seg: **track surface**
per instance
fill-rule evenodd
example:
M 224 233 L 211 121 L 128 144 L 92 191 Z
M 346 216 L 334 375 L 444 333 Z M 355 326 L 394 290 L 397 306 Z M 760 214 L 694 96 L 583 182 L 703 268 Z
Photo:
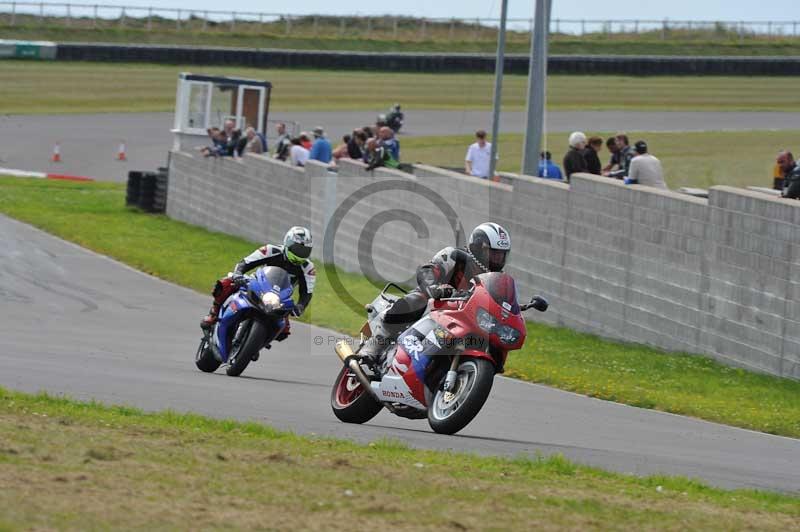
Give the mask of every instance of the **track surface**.
M 152 170 L 166 164 L 167 152 L 172 146 L 171 126 L 174 117 L 170 112 L 133 114 L 58 115 L 17 115 L 0 117 L 0 167 L 87 176 L 106 181 L 124 181 L 129 170 Z M 691 131 L 714 130 L 800 129 L 800 113 L 762 112 L 713 112 L 553 111 L 546 116 L 548 131 Z M 469 134 L 478 129 L 490 129 L 491 117 L 490 111 L 434 111 L 412 110 L 407 112 L 407 127 L 400 136 L 423 136 Z M 310 130 L 317 125 L 325 127 L 334 143 L 355 127 L 374 123 L 376 112 L 312 112 L 274 113 L 269 119 L 299 122 L 301 130 Z M 525 125 L 523 112 L 505 112 L 501 119 L 503 132 L 523 132 Z M 55 142 L 60 142 L 63 162 L 57 164 L 48 162 Z M 120 140 L 126 140 L 128 148 L 128 162 L 116 161 Z
M 192 358 L 200 336 L 197 323 L 210 298 L 153 278 L 0 215 L 0 368 L 0 385 L 29 392 L 44 390 L 77 398 L 137 406 L 148 410 L 167 409 L 259 421 L 281 428 L 366 442 L 387 436 L 420 448 L 465 450 L 487 454 L 560 453 L 576 461 L 631 474 L 676 474 L 699 478 L 719 486 L 760 488 L 800 493 L 800 440 L 771 436 L 682 417 L 605 402 L 541 386 L 498 377 L 489 401 L 474 422 L 455 437 L 432 434 L 425 421 L 402 420 L 384 412 L 365 426 L 344 425 L 335 419 L 329 408 L 330 387 L 340 365 L 328 340 L 336 334 L 317 327 L 294 324 L 292 337 L 268 351 L 239 378 L 198 372 Z

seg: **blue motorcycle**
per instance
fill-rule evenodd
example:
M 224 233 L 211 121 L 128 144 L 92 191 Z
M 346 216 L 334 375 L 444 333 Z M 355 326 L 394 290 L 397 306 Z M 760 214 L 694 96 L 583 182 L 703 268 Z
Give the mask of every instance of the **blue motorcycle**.
M 195 356 L 196 366 L 203 372 L 213 372 L 225 363 L 227 376 L 238 376 L 243 372 L 251 361 L 257 360 L 262 347 L 267 347 L 284 329 L 289 315 L 294 307 L 293 288 L 289 274 L 281 268 L 273 266 L 259 268 L 254 275 L 246 277 L 243 285 L 223 303 L 217 322 L 211 330 L 205 333 Z

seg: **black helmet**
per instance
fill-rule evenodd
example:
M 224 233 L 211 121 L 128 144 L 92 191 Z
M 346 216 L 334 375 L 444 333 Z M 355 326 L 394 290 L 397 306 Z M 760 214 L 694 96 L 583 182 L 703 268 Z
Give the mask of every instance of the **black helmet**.
M 511 244 L 510 237 L 507 231 L 498 224 L 490 222 L 486 222 L 476 227 L 471 234 L 468 247 L 474 258 L 483 266 L 490 271 L 495 272 L 501 271 L 504 267 L 511 249 Z
M 284 238 L 283 244 L 284 248 L 284 254 L 287 260 L 294 264 L 302 264 L 310 256 L 313 245 L 311 231 L 305 227 L 295 226 L 288 230 Z

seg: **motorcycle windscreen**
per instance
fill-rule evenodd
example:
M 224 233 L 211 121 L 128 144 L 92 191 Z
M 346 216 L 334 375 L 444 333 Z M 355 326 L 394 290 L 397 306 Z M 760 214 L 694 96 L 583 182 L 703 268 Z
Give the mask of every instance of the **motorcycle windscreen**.
M 257 271 L 254 279 L 250 284 L 249 289 L 260 295 L 269 292 L 273 292 L 279 295 L 281 302 L 285 305 L 290 305 L 292 300 L 293 288 L 289 274 L 281 268 L 274 266 L 262 267 Z
M 495 272 L 480 275 L 481 281 L 489 294 L 500 306 L 515 315 L 519 314 L 520 310 L 517 299 L 517 294 L 514 280 L 510 275 L 500 272 Z

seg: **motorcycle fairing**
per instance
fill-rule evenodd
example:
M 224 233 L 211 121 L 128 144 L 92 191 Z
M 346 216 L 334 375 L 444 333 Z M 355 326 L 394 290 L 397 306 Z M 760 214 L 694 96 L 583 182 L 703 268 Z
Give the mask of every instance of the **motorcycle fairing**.
M 432 359 L 442 348 L 440 340 L 435 333 L 439 326 L 429 316 L 425 316 L 399 336 L 396 351 L 388 372 L 383 378 L 380 384 L 380 396 L 392 401 L 410 405 L 420 409 L 427 406 L 425 396 L 425 378 Z M 392 392 L 403 394 L 395 397 Z
M 221 361 L 226 364 L 230 356 L 229 349 L 229 335 L 236 333 L 238 325 L 246 311 L 250 309 L 257 310 L 247 297 L 248 289 L 259 295 L 268 292 L 273 292 L 278 295 L 283 307 L 289 309 L 295 307 L 292 299 L 293 287 L 285 270 L 275 267 L 262 267 L 257 270 L 246 286 L 230 296 L 223 304 L 214 332 L 212 344 Z M 275 321 L 269 336 L 270 341 L 281 330 L 285 327 L 287 318 L 282 318 Z
M 242 311 L 253 307 L 246 297 L 246 292 L 242 290 L 230 296 L 224 303 L 220 313 L 219 319 L 214 331 L 213 340 L 214 345 L 221 358 L 222 362 L 226 363 L 229 357 L 228 348 L 229 344 L 228 337 L 232 330 L 235 334 L 239 322 Z
M 290 309 L 294 307 L 294 302 L 292 298 L 294 290 L 291 282 L 288 282 L 288 274 L 279 268 L 275 267 L 267 267 L 258 269 L 253 279 L 249 282 L 248 287 L 260 295 L 267 292 L 272 292 L 278 295 L 283 307 Z

